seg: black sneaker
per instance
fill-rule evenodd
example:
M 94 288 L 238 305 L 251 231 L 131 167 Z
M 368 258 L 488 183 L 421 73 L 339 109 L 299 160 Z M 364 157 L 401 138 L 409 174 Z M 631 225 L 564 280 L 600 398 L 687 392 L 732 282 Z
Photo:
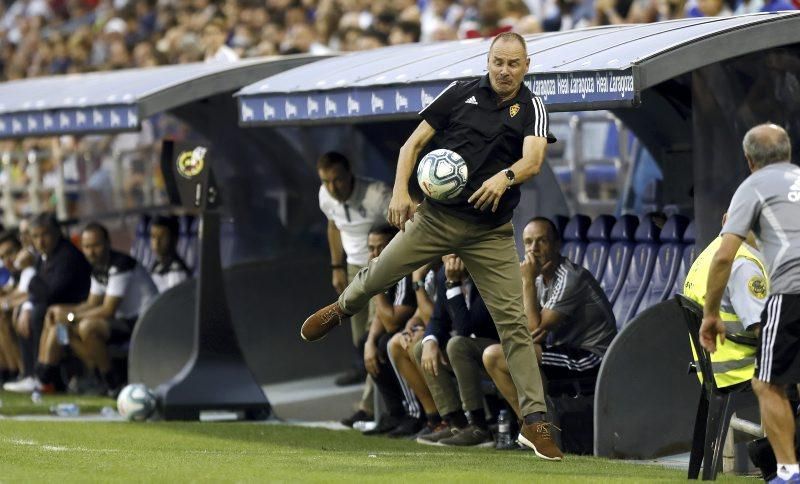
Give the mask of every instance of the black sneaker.
M 358 410 L 352 415 L 348 417 L 341 420 L 340 423 L 345 426 L 352 428 L 354 423 L 360 421 L 373 421 L 373 416 L 362 410 Z
M 494 447 L 495 443 L 489 431 L 473 425 L 469 426 L 461 430 L 453 436 L 439 440 L 437 444 L 445 446 L 478 447 Z
M 456 435 L 460 430 L 454 427 L 449 427 L 446 423 L 442 422 L 434 431 L 426 435 L 417 438 L 415 442 L 426 445 L 441 445 L 439 441 Z
M 399 438 L 406 437 L 417 434 L 423 426 L 425 421 L 421 419 L 408 416 L 403 418 L 398 426 L 387 434 L 388 437 L 393 438 Z
M 367 378 L 367 371 L 363 369 L 359 368 L 351 368 L 344 373 L 338 376 L 333 382 L 339 387 L 344 387 L 352 385 L 357 385 L 364 382 Z
M 401 424 L 401 418 L 390 415 L 385 415 L 379 421 L 375 428 L 362 432 L 363 435 L 370 436 L 386 434 L 393 430 Z
M 424 437 L 432 433 L 443 429 L 447 427 L 441 420 L 438 424 L 432 425 L 429 421 L 415 434 L 407 437 L 411 440 L 415 440 L 415 441 L 419 438 Z

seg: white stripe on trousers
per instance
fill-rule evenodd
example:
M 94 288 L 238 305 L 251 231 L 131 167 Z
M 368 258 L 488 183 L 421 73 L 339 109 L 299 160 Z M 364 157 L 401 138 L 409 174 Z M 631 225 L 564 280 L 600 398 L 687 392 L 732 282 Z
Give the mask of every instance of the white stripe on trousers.
M 405 399 L 405 405 L 408 415 L 414 418 L 421 418 L 421 410 L 417 398 L 405 380 L 399 372 L 393 359 L 390 351 L 387 351 L 387 355 L 403 392 Z
M 761 357 L 759 363 L 759 372 L 758 379 L 765 382 L 770 382 L 773 359 L 774 346 L 780 320 L 780 316 L 782 301 L 782 295 L 779 294 L 772 297 L 768 304 L 767 317 L 767 321 L 762 334 L 762 338 Z

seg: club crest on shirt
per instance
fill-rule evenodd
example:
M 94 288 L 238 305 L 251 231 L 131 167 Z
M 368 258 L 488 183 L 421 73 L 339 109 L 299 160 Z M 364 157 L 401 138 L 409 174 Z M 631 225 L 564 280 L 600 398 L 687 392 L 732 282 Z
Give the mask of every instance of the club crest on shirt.
M 767 294 L 766 280 L 761 276 L 753 276 L 748 282 L 748 288 L 752 295 L 759 299 L 764 299 Z
M 512 118 L 519 112 L 520 108 L 520 107 L 519 103 L 516 103 L 511 106 L 510 105 L 509 111 L 510 115 Z

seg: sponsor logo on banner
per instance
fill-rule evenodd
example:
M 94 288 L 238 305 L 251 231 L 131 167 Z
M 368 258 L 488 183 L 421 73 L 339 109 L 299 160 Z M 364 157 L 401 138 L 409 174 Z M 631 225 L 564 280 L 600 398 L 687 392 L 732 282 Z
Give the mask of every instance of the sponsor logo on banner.
M 5 121 L 1 119 L 0 120 L 0 132 L 6 132 L 7 127 Z
M 78 126 L 82 126 L 86 124 L 87 120 L 87 116 L 85 112 L 81 111 L 77 111 L 76 114 L 76 125 Z
M 307 97 L 307 112 L 309 116 L 311 115 L 319 112 L 319 103 L 311 97 Z
M 127 121 L 128 127 L 135 127 L 138 123 L 138 117 L 137 113 L 133 110 L 129 110 L 127 114 Z
M 510 106 L 509 111 L 510 116 L 513 118 L 519 112 L 520 108 L 520 107 L 519 103 L 515 103 L 514 105 Z
M 348 114 L 356 113 L 356 114 L 360 113 L 360 103 L 349 95 L 348 94 L 347 101 L 347 110 Z
M 287 118 L 290 118 L 294 116 L 297 116 L 297 107 L 294 103 L 293 105 L 288 99 L 285 102 L 285 113 Z
M 399 91 L 396 91 L 395 100 L 396 111 L 400 111 L 402 109 L 408 109 L 408 100 L 405 96 L 401 95 Z
M 253 120 L 255 116 L 254 110 L 247 105 L 247 104 L 243 102 L 241 106 L 242 106 L 242 117 L 243 121 L 246 121 Z
M 43 119 L 43 125 L 44 129 L 51 129 L 54 125 L 54 120 L 51 114 L 44 114 Z
M 326 95 L 324 100 L 325 106 L 325 113 L 326 115 L 331 114 L 337 114 L 337 106 L 335 102 L 327 96 Z
M 59 128 L 66 128 L 70 126 L 70 119 L 68 115 L 64 113 L 60 113 L 59 116 Z
M 16 118 L 12 118 L 12 133 L 17 133 L 21 132 L 23 128 L 22 123 L 17 120 Z
M 94 111 L 93 109 L 93 124 L 97 125 L 105 123 L 104 122 L 104 118 L 103 113 L 95 109 Z
M 433 102 L 434 98 L 434 96 L 432 96 L 426 92 L 424 88 L 422 90 L 421 88 L 420 96 L 422 109 L 426 108 L 429 105 Z
M 371 108 L 373 113 L 377 111 L 383 111 L 384 109 L 384 103 L 383 99 L 377 96 L 373 93 L 371 93 Z
M 121 124 L 121 119 L 119 115 L 113 111 L 111 111 L 110 114 L 110 123 L 111 127 L 119 127 Z
M 264 119 L 271 119 L 275 117 L 276 115 L 275 109 L 269 103 L 265 101 L 263 104 L 263 115 Z
M 32 116 L 28 116 L 27 119 L 27 126 L 28 131 L 34 131 L 38 129 L 38 123 L 36 119 Z
M 203 147 L 196 147 L 194 150 L 181 153 L 178 158 L 177 163 L 177 170 L 179 174 L 185 178 L 189 179 L 201 173 L 204 167 L 204 159 L 207 149 Z

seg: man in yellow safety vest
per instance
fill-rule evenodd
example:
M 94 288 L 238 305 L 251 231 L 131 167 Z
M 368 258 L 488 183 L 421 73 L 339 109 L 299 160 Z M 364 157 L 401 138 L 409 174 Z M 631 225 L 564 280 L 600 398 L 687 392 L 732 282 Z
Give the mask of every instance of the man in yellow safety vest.
M 719 345 L 716 352 L 711 354 L 712 366 L 717 387 L 722 388 L 750 380 L 753 376 L 755 368 L 755 357 L 757 346 L 755 329 L 759 327 L 763 308 L 767 299 L 768 287 L 767 272 L 760 253 L 754 248 L 755 242 L 752 232 L 737 251 L 731 273 L 722 300 L 720 314 L 725 324 L 728 339 L 724 345 Z M 719 236 L 700 254 L 689 270 L 683 289 L 684 296 L 696 302 L 701 306 L 705 303 L 708 275 L 712 260 L 723 239 Z

